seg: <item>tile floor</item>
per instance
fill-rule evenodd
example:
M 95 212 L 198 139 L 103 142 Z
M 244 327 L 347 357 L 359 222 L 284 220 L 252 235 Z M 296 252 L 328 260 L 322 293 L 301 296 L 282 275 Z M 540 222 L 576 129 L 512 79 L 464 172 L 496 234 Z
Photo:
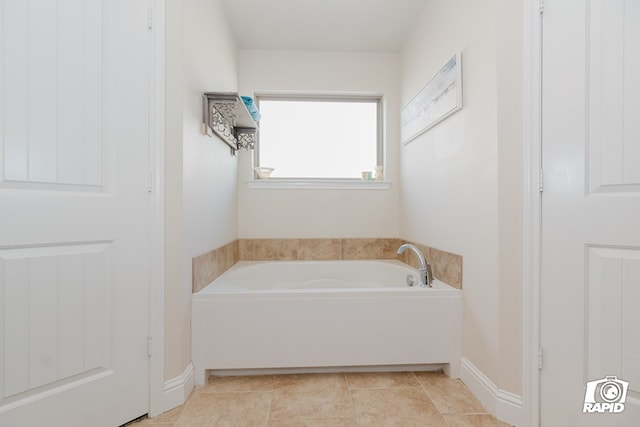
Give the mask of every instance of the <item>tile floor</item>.
M 230 426 L 255 427 L 362 427 L 366 426 L 431 427 L 504 427 L 509 426 L 489 415 L 460 380 L 451 380 L 441 372 L 395 372 L 391 373 L 301 374 L 242 377 L 210 377 L 207 385 L 196 389 L 185 404 L 153 419 L 146 419 L 130 426 L 181 427 Z

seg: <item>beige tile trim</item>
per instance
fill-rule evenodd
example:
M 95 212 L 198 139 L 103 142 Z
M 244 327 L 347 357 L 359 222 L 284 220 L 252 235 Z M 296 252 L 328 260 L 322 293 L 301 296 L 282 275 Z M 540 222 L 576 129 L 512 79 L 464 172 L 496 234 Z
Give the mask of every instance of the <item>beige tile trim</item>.
M 276 260 L 346 260 L 369 259 L 402 259 L 395 252 L 401 241 L 395 238 L 321 238 L 317 239 L 239 239 L 240 260 L 251 261 Z
M 196 292 L 207 286 L 208 284 L 234 265 L 239 259 L 239 248 L 238 239 L 233 242 L 192 259 L 192 292 Z

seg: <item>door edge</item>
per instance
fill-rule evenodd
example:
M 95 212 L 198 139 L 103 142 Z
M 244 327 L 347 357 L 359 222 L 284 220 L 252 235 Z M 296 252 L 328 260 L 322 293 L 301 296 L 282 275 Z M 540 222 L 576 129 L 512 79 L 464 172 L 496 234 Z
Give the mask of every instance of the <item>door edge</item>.
M 542 139 L 542 23 L 543 10 L 540 0 L 527 0 L 525 4 L 523 21 L 524 25 L 523 50 L 523 90 L 524 168 L 525 172 L 523 218 L 524 231 L 523 242 L 523 371 L 523 427 L 535 427 L 540 425 L 540 412 L 538 356 L 538 350 L 540 343 L 540 294 L 541 250 L 541 197 L 540 182 Z

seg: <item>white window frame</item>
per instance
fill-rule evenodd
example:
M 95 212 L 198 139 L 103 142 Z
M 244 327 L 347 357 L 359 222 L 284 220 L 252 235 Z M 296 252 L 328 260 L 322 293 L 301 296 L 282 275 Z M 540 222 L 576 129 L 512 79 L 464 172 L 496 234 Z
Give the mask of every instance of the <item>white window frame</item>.
M 254 98 L 259 110 L 261 101 L 296 101 L 323 102 L 360 102 L 375 103 L 377 111 L 376 148 L 376 164 L 385 167 L 384 156 L 385 151 L 384 128 L 384 117 L 383 112 L 384 98 L 381 94 L 364 95 L 356 94 L 287 94 L 269 93 L 267 94 L 255 94 Z M 267 180 L 258 180 L 255 172 L 252 172 L 252 180 L 248 181 L 249 188 L 271 188 L 340 189 L 386 189 L 390 187 L 390 181 L 364 181 L 358 178 L 323 178 L 289 177 L 271 178 Z M 253 155 L 253 166 L 260 166 L 260 135 L 258 131 L 258 139 Z

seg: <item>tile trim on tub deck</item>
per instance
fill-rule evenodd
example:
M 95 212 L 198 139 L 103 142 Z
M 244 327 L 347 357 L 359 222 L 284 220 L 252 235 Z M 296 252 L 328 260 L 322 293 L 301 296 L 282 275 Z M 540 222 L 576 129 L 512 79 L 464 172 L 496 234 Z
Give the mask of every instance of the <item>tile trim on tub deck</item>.
M 294 260 L 350 260 L 373 259 L 397 259 L 417 268 L 417 259 L 408 252 L 400 256 L 396 255 L 397 247 L 409 241 L 397 238 L 304 238 L 302 239 L 239 239 L 192 259 L 192 292 L 198 292 L 230 268 L 239 261 Z M 462 289 L 462 256 L 412 242 L 421 250 L 431 265 L 435 277 L 455 288 Z
M 239 258 L 239 242 L 236 240 L 221 247 L 196 257 L 192 259 L 192 292 L 196 292 L 202 289 L 238 262 Z

